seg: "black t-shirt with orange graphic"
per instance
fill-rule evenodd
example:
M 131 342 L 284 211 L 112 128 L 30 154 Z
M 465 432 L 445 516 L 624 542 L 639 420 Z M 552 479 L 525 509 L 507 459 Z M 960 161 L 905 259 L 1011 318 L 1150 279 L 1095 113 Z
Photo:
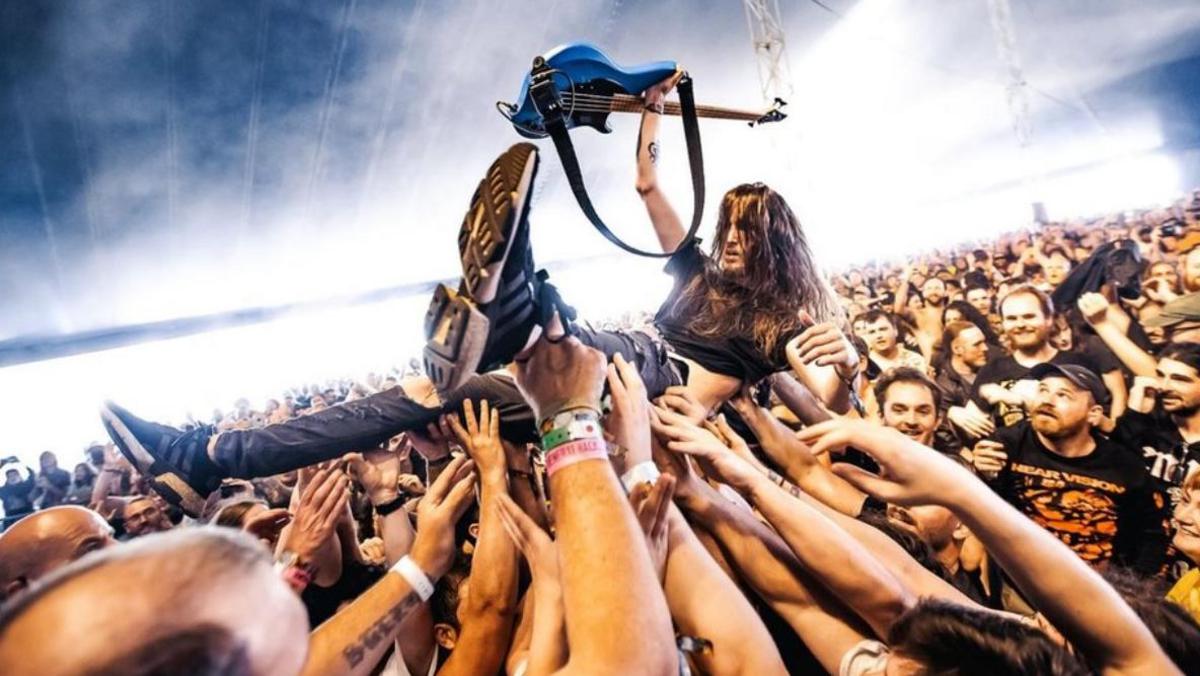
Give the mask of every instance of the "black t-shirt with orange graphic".
M 1004 468 L 991 483 L 998 493 L 1019 510 L 1066 544 L 1084 560 L 1094 565 L 1112 560 L 1146 574 L 1157 574 L 1162 570 L 1168 538 L 1166 498 L 1151 478 L 1137 455 L 1099 435 L 1095 435 L 1096 447 L 1088 456 L 1068 459 L 1051 451 L 1040 442 L 1029 421 L 997 430 L 995 439 L 1003 445 L 1008 457 Z

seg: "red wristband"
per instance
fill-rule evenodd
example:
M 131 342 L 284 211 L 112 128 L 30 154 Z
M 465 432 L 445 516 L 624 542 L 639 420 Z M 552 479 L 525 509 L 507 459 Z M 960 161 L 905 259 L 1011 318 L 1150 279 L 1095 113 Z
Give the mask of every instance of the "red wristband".
M 593 438 L 591 439 L 580 439 L 557 446 L 545 454 L 545 465 L 547 477 L 551 476 L 558 470 L 585 460 L 595 459 L 608 460 L 607 444 L 603 439 Z

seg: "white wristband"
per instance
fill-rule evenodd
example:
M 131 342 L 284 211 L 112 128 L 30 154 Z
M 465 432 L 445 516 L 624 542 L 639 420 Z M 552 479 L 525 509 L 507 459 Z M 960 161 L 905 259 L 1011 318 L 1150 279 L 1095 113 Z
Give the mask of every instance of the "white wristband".
M 631 492 L 634 486 L 640 483 L 654 483 L 660 475 L 658 468 L 652 461 L 643 461 L 626 472 L 621 478 L 622 485 L 625 487 L 626 492 Z
M 418 595 L 422 602 L 428 601 L 434 592 L 434 584 L 429 578 L 409 556 L 405 555 L 391 567 L 391 571 L 404 578 Z

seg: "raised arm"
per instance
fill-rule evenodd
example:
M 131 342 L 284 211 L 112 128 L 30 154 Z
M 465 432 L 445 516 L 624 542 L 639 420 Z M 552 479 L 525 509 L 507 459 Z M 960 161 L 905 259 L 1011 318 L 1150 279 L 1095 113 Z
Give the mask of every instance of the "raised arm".
M 447 416 L 449 426 L 475 463 L 480 479 L 480 509 L 479 534 L 471 565 L 470 590 L 461 609 L 461 634 L 449 659 L 438 672 L 445 675 L 495 673 L 500 671 L 508 651 L 517 607 L 517 551 L 513 542 L 503 531 L 498 509 L 500 497 L 507 495 L 507 459 L 499 436 L 499 414 L 486 400 L 480 401 L 478 419 L 471 399 L 463 402 L 463 424 L 454 416 Z
M 315 630 L 310 636 L 308 657 L 302 674 L 321 675 L 337 674 L 364 676 L 373 672 L 394 639 L 401 623 L 423 600 L 409 578 L 419 574 L 430 587 L 449 569 L 455 552 L 454 525 L 469 506 L 474 484 L 473 463 L 463 458 L 454 459 L 422 500 L 418 512 L 418 533 L 407 561 L 414 566 L 389 574 Z
M 720 479 L 741 493 L 779 533 L 802 565 L 831 592 L 867 622 L 878 636 L 885 637 L 894 621 L 916 601 L 908 589 L 851 536 L 810 505 L 797 500 L 728 448 L 707 430 L 655 424 L 655 432 L 668 440 L 667 449 L 702 458 L 709 463 Z
M 1096 333 L 1119 360 L 1137 376 L 1156 377 L 1157 362 L 1154 357 L 1148 353 L 1131 340 L 1114 316 L 1115 312 L 1103 295 L 1096 293 L 1088 293 L 1082 295 L 1078 301 L 1078 307 L 1085 320 L 1092 326 Z
M 1120 595 L 1066 546 L 995 494 L 961 465 L 893 430 L 860 423 L 825 424 L 806 430 L 802 437 L 815 441 L 817 450 L 827 451 L 850 445 L 871 455 L 879 464 L 886 478 L 843 464 L 834 465 L 836 472 L 876 498 L 901 505 L 940 504 L 954 512 L 987 549 L 1026 596 L 1094 667 L 1111 674 L 1167 674 L 1180 673 Z
M 570 658 L 564 672 L 671 674 L 677 670 L 674 636 L 666 602 L 651 563 L 644 536 L 609 461 L 602 438 L 582 438 L 547 451 L 546 460 L 557 538 L 567 626 L 571 628 L 569 639 Z M 592 423 L 591 431 L 599 427 L 597 412 L 605 374 L 604 355 L 571 337 L 556 342 L 540 341 L 527 361 L 518 364 L 518 385 L 539 418 L 556 426 L 558 413 L 578 415 Z M 642 453 L 649 458 L 649 430 L 645 430 L 645 450 L 630 448 L 645 421 L 628 421 L 633 430 L 621 441 L 623 430 L 612 430 L 629 454 Z
M 637 156 L 637 179 L 636 190 L 642 199 L 663 251 L 673 251 L 682 243 L 686 231 L 677 213 L 667 199 L 658 182 L 657 167 L 659 152 L 658 131 L 664 99 L 678 81 L 680 72 L 649 88 L 644 94 L 645 105 L 638 137 Z
M 379 532 L 384 544 L 386 565 L 392 566 L 411 551 L 416 535 L 408 512 L 396 503 L 404 498 L 398 486 L 403 464 L 400 454 L 382 449 L 375 449 L 349 459 L 350 466 L 363 486 L 379 517 Z M 427 673 L 435 651 L 432 614 L 428 602 L 419 602 L 398 623 L 396 639 L 402 657 L 411 673 Z
M 839 603 L 809 580 L 805 581 L 802 569 L 794 555 L 778 534 L 747 510 L 719 495 L 692 472 L 686 459 L 669 453 L 656 451 L 656 457 L 662 456 L 659 466 L 677 476 L 676 500 L 693 522 L 710 534 L 747 584 L 792 628 L 828 672 L 836 673 L 843 655 L 869 634 L 869 630 Z

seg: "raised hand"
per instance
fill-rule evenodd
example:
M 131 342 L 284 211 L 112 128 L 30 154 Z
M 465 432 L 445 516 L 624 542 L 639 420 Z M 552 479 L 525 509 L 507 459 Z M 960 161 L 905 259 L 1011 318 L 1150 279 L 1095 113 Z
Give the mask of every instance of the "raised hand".
M 684 416 L 694 424 L 700 424 L 708 415 L 707 409 L 686 386 L 671 386 L 666 389 L 664 394 L 654 400 L 656 406 L 664 407 L 674 411 Z
M 838 327 L 829 322 L 812 324 L 812 319 L 805 311 L 801 316 L 811 325 L 789 342 L 788 348 L 793 349 L 799 361 L 806 365 L 833 366 L 840 376 L 845 379 L 853 377 L 857 372 L 859 360 L 858 354 L 849 340 Z
M 748 488 L 758 473 L 757 469 L 726 446 L 716 434 L 692 424 L 684 417 L 664 409 L 655 409 L 652 425 L 654 431 L 664 443 L 667 450 L 692 456 L 707 462 L 722 481 L 736 488 Z
M 428 423 L 424 434 L 411 429 L 407 434 L 408 439 L 414 449 L 427 461 L 442 459 L 451 453 L 450 443 L 453 436 L 444 417 L 437 421 Z
M 631 491 L 629 498 L 646 539 L 649 551 L 660 581 L 665 580 L 665 568 L 669 549 L 668 534 L 668 511 L 674 493 L 675 479 L 671 474 L 661 474 L 653 485 L 646 483 L 640 483 Z
M 1084 319 L 1091 325 L 1096 325 L 1103 322 L 1108 318 L 1109 302 L 1104 296 L 1098 293 L 1091 292 L 1081 295 L 1077 302 L 1077 305 Z
M 985 437 L 995 432 L 995 426 L 990 416 L 974 406 L 955 406 L 948 409 L 947 416 L 951 422 L 974 437 L 979 438 Z
M 557 581 L 559 573 L 557 551 L 554 543 L 548 536 L 508 495 L 498 495 L 497 509 L 506 532 L 527 561 L 535 583 L 550 582 Z
M 980 440 L 972 450 L 972 464 L 980 475 L 987 477 L 995 477 L 1002 471 L 1007 462 L 1008 457 L 1001 443 L 989 440 Z
M 951 459 L 915 441 L 896 430 L 861 420 L 843 418 L 829 421 L 807 428 L 797 435 L 798 439 L 813 444 L 814 453 L 829 452 L 851 446 L 868 454 L 880 465 L 881 472 L 878 476 L 846 463 L 836 463 L 831 467 L 835 473 L 862 491 L 883 501 L 904 506 L 927 504 L 944 504 L 949 497 L 963 490 L 976 490 L 979 485 L 970 472 Z
M 528 359 L 517 362 L 517 385 L 540 420 L 570 407 L 585 407 L 598 411 L 601 394 L 606 375 L 604 355 L 597 350 L 585 346 L 576 338 L 569 337 L 553 342 L 544 339 L 537 343 Z
M 284 548 L 297 554 L 301 561 L 311 562 L 316 554 L 334 533 L 337 522 L 349 499 L 349 479 L 339 466 L 319 469 L 305 482 Z
M 453 459 L 447 468 L 429 488 L 425 496 L 421 500 L 417 510 L 417 534 L 409 555 L 427 575 L 434 579 L 442 576 L 450 568 L 457 550 L 454 537 L 456 524 L 471 503 L 475 478 L 473 461 L 461 456 Z
M 628 468 L 651 459 L 649 405 L 644 384 L 635 368 L 617 352 L 606 370 L 612 404 L 612 409 L 605 424 L 605 429 L 626 452 L 624 460 Z
M 351 454 L 346 457 L 349 469 L 363 487 L 373 505 L 383 505 L 399 497 L 399 478 L 403 472 L 404 463 L 399 453 L 381 449 L 374 449 L 360 454 Z
M 457 416 L 446 416 L 445 420 L 482 475 L 502 478 L 507 475 L 507 458 L 499 435 L 499 412 L 491 407 L 486 399 L 480 402 L 479 415 L 477 419 L 473 402 L 468 399 L 463 402 L 463 417 L 465 425 L 459 422 Z

